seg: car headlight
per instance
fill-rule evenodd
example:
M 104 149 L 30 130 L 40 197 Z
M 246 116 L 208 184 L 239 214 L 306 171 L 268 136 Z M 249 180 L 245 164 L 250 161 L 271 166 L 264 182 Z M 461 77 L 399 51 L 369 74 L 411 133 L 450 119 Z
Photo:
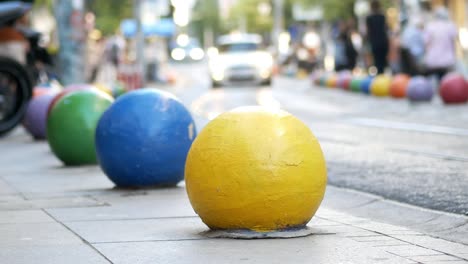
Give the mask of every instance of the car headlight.
M 218 58 L 214 58 L 209 61 L 209 67 L 211 78 L 216 81 L 222 81 L 224 78 L 224 74 L 226 67 L 226 65 Z
M 266 55 L 259 57 L 257 62 L 256 63 L 258 68 L 265 70 L 266 69 L 271 69 L 273 65 L 273 59 L 271 55 L 267 54 Z
M 267 79 L 271 77 L 273 65 L 273 59 L 271 55 L 269 54 L 262 54 L 262 56 L 259 56 L 258 60 L 257 58 L 256 66 L 259 72 L 260 77 L 263 79 Z
M 213 58 L 217 56 L 219 53 L 218 49 L 215 47 L 209 47 L 207 50 L 207 54 L 209 58 Z
M 219 71 L 224 71 L 227 67 L 227 65 L 224 60 L 220 57 L 216 57 L 209 60 L 209 68 L 210 72 Z
M 184 49 L 180 48 L 176 48 L 171 51 L 171 55 L 172 59 L 177 60 L 175 61 L 180 61 L 184 59 L 186 55 L 186 53 Z
M 194 48 L 190 50 L 189 56 L 194 60 L 199 60 L 203 59 L 204 55 L 204 51 L 200 48 Z

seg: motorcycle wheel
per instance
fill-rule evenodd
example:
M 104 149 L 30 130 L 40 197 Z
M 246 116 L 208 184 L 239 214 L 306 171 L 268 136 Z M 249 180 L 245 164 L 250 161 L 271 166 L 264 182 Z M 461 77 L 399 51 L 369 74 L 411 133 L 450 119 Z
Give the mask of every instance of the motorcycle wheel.
M 0 136 L 7 134 L 21 122 L 32 94 L 32 83 L 29 75 L 26 69 L 20 64 L 14 60 L 0 56 Z

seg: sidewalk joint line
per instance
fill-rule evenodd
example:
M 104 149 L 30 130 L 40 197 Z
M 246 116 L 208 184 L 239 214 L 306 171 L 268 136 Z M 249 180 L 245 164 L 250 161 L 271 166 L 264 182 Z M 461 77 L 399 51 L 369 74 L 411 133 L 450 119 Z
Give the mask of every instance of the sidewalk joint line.
M 200 218 L 197 216 L 177 216 L 171 217 L 173 216 L 170 216 L 166 217 L 153 217 L 133 218 L 106 218 L 94 219 L 76 220 L 62 221 L 65 223 L 71 223 L 90 222 L 101 222 L 120 221 L 129 221 L 148 220 L 173 219 L 177 219 L 196 218 Z
M 351 209 L 355 209 L 363 207 L 377 202 L 385 200 L 382 198 L 376 198 L 372 200 L 371 201 L 365 202 L 361 204 L 359 204 L 355 206 L 348 208 Z
M 101 256 L 107 261 L 110 263 L 113 263 L 110 259 L 93 246 L 93 245 L 83 238 L 77 233 L 70 228 L 68 226 L 61 222 L 57 219 L 45 209 L 43 208 L 41 208 L 41 210 L 55 221 L 61 225 L 65 228 L 70 232 L 76 236 L 86 245 L 87 245 L 94 251 Z
M 201 238 L 196 238 L 176 239 L 161 239 L 141 240 L 134 240 L 122 241 L 100 241 L 89 243 L 93 245 L 102 244 L 111 244 L 130 243 L 136 243 L 155 242 L 168 242 L 187 241 L 196 241 L 211 240 L 215 240 L 213 239 L 203 237 Z

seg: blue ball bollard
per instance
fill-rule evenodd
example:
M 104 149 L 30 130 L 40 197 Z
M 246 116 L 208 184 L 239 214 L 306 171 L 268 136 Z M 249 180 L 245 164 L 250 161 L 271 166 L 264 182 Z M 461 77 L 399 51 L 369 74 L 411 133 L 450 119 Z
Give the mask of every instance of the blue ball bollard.
M 370 77 L 365 78 L 361 83 L 361 92 L 365 94 L 370 94 L 371 87 L 374 77 L 368 76 Z
M 137 187 L 174 186 L 184 179 L 184 170 L 187 154 L 196 135 L 195 124 L 189 111 L 177 98 L 170 93 L 155 89 L 141 89 L 121 96 L 103 115 L 98 124 L 96 131 L 96 150 L 99 163 L 105 174 L 119 187 Z

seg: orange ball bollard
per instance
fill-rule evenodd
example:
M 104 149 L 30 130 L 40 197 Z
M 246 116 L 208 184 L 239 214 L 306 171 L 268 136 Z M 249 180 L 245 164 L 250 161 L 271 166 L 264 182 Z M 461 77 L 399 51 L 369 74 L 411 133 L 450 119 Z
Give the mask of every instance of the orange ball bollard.
M 405 74 L 399 74 L 394 77 L 394 78 L 391 84 L 390 89 L 390 95 L 395 98 L 402 98 L 406 97 L 406 92 L 408 84 L 410 80 L 410 76 L 409 76 Z

